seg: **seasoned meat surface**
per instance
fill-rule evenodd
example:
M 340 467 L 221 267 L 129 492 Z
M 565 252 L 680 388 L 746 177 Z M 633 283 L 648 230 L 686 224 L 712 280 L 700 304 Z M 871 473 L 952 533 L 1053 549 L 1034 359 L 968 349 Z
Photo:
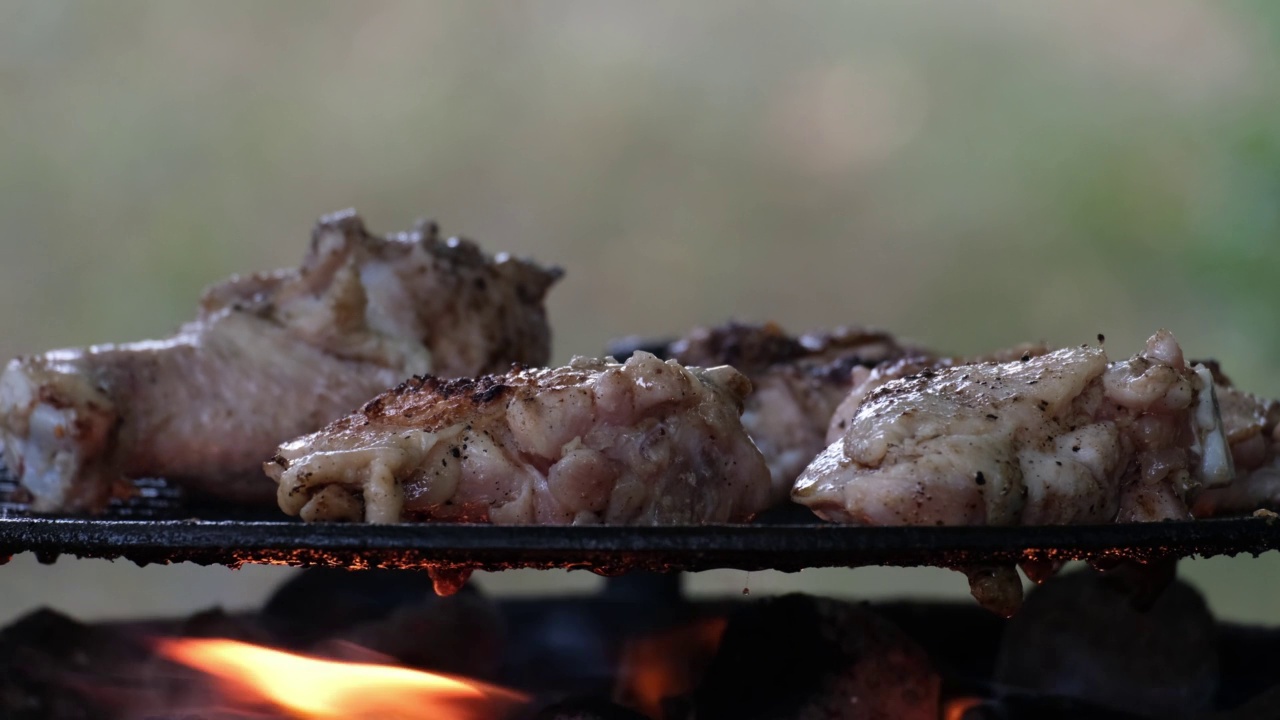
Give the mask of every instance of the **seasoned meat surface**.
M 954 366 L 987 362 L 1009 362 L 1043 355 L 1051 350 L 1042 343 L 1026 343 L 976 357 L 960 357 L 944 356 L 913 348 L 898 357 L 892 357 L 872 367 L 862 366 L 853 368 L 850 390 L 831 415 L 826 434 L 825 446 L 841 438 L 866 396 L 879 387 L 892 380 L 918 375 L 924 371 Z
M 1235 387 L 1218 369 L 1216 363 L 1205 362 L 1213 370 L 1222 423 L 1237 473 L 1236 479 L 1227 486 L 1207 490 L 1198 496 L 1193 507 L 1196 517 L 1217 516 L 1252 512 L 1260 508 L 1280 508 L 1280 403 L 1244 392 Z
M 683 364 L 705 366 L 730 365 L 747 375 L 755 389 L 746 399 L 742 422 L 769 464 L 774 483 L 774 496 L 780 501 L 785 500 L 797 475 L 825 447 L 824 436 L 834 410 L 851 389 L 853 371 L 899 357 L 907 352 L 891 335 L 877 330 L 850 327 L 792 337 L 775 324 L 749 324 L 732 323 L 712 328 L 699 328 L 667 347 L 667 354 Z
M 731 367 L 691 368 L 638 351 L 625 362 L 579 358 L 562 368 L 515 370 L 504 375 L 448 381 L 432 377 L 416 378 L 371 400 L 363 409 L 315 433 L 283 445 L 265 470 L 277 483 L 280 508 L 309 521 L 362 519 L 371 522 L 442 520 L 504 524 L 664 524 L 746 521 L 770 504 L 770 478 L 764 460 L 744 431 L 739 416 L 751 382 Z
M 196 319 L 165 340 L 57 351 L 16 359 L 0 377 L 0 431 L 8 463 L 40 511 L 92 511 L 102 509 L 113 493 L 129 492 L 127 478 L 166 477 L 196 492 L 235 501 L 269 503 L 275 489 L 261 474 L 261 465 L 282 441 L 315 430 L 412 374 L 432 371 L 444 377 L 506 369 L 513 362 L 546 363 L 550 339 L 542 299 L 560 272 L 504 256 L 488 257 L 470 240 L 442 240 L 431 223 L 389 238 L 369 235 L 359 217 L 350 211 L 325 217 L 314 228 L 310 250 L 299 268 L 230 279 L 205 291 Z
M 1204 366 L 1189 367 L 1172 335 L 1163 331 L 1151 337 L 1144 352 L 1128 360 L 1110 363 L 1103 349 L 1086 345 L 1035 356 L 1028 352 L 1017 360 L 926 368 L 877 387 L 866 394 L 844 431 L 799 477 L 792 497 L 828 520 L 875 525 L 972 525 L 1065 524 L 1190 518 L 1187 502 L 1199 488 L 1226 485 L 1234 476 L 1214 397 L 1212 375 Z

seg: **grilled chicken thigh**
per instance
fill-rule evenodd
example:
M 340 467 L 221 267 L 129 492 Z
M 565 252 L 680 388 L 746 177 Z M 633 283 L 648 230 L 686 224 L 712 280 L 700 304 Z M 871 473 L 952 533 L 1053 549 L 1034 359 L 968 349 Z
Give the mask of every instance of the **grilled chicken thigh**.
M 854 372 L 901 356 L 908 352 L 890 335 L 879 331 L 856 328 L 840 328 L 827 332 L 791 337 L 774 324 L 755 325 L 733 323 L 713 328 L 699 328 L 667 347 L 666 354 L 683 364 L 705 366 L 730 365 L 750 378 L 755 390 L 746 398 L 742 423 L 768 462 L 773 480 L 774 498 L 784 502 L 797 475 L 828 444 L 823 440 L 832 414 L 851 389 Z
M 269 502 L 275 487 L 261 476 L 261 466 L 280 442 L 318 428 L 414 373 L 433 372 L 446 377 L 507 369 L 512 362 L 546 363 L 550 340 L 542 299 L 560 272 L 503 256 L 487 257 L 471 241 L 439 238 L 433 224 L 387 238 L 369 235 L 359 217 L 349 211 L 322 218 L 313 232 L 311 247 L 300 268 L 231 279 L 205 291 L 196 319 L 165 340 L 57 351 L 16 359 L 0 376 L 0 430 L 7 462 L 40 511 L 100 511 L 113 494 L 128 491 L 127 478 L 163 477 L 182 483 L 194 492 L 242 502 Z
M 1102 347 L 1080 346 L 1006 363 L 984 363 L 933 368 L 885 384 L 867 394 L 842 436 L 809 466 L 798 480 L 792 497 L 829 520 L 880 525 L 983 525 L 1058 524 L 1190 518 L 1186 503 L 1200 487 L 1226 486 L 1234 475 L 1216 404 L 1212 375 L 1204 366 L 1188 367 L 1173 336 L 1163 331 L 1150 338 L 1145 352 L 1125 361 L 1109 363 Z
M 1201 489 L 1227 486 L 1234 477 L 1231 454 L 1217 405 L 1213 375 L 1204 365 L 1188 366 L 1174 337 L 1163 330 L 1150 338 L 1144 352 L 1125 361 L 1109 362 L 1103 348 L 1085 345 L 1034 356 L 1029 350 L 1016 361 L 906 366 L 907 375 L 889 368 L 883 374 L 900 376 L 884 382 L 871 377 L 871 388 L 854 388 L 863 397 L 849 419 L 833 418 L 833 425 L 845 423 L 839 437 L 799 476 L 792 498 L 827 520 L 870 525 L 1047 525 L 1190 519 L 1189 505 Z M 1012 568 L 967 568 L 975 597 L 993 610 L 1009 616 L 1021 601 L 1021 584 Z
M 306 520 L 361 520 L 388 523 L 425 519 L 506 524 L 662 524 L 745 521 L 770 505 L 770 478 L 764 460 L 743 429 L 739 417 L 751 382 L 731 367 L 691 368 L 638 351 L 625 362 L 579 358 L 562 368 L 516 370 L 504 375 L 449 381 L 429 377 L 414 379 L 372 400 L 361 410 L 313 434 L 285 444 L 265 469 L 277 483 L 280 508 Z

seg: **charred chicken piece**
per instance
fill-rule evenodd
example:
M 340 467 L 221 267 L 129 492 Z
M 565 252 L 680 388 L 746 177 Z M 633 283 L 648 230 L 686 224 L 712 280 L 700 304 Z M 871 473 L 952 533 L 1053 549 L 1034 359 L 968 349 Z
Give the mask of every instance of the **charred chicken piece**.
M 743 429 L 739 417 L 751 382 L 731 367 L 691 368 L 638 351 L 626 362 L 577 358 L 564 368 L 519 370 L 475 379 L 446 381 L 431 377 L 416 378 L 371 400 L 361 411 L 333 423 L 321 431 L 283 445 L 265 470 L 277 482 L 279 507 L 306 520 L 361 520 L 386 523 L 420 520 L 441 520 L 503 524 L 692 524 L 747 520 L 770 505 L 770 480 L 764 460 Z
M 792 337 L 774 323 L 760 325 L 732 323 L 712 328 L 699 328 L 667 347 L 667 355 L 686 365 L 710 366 L 730 365 L 749 377 L 755 389 L 746 399 L 742 423 L 767 460 L 773 479 L 774 497 L 779 501 L 785 500 L 797 475 L 826 445 L 824 437 L 833 412 L 850 391 L 854 371 L 900 357 L 908 352 L 889 334 L 871 329 L 846 327 Z
M 112 495 L 129 492 L 129 478 L 162 477 L 181 483 L 195 494 L 248 503 L 269 503 L 275 488 L 261 476 L 261 464 L 280 442 L 314 430 L 416 372 L 452 376 L 504 370 L 513 362 L 546 363 L 550 340 L 542 298 L 561 273 L 503 255 L 488 257 L 472 241 L 440 238 L 434 225 L 426 222 L 409 232 L 381 238 L 368 233 L 359 217 L 349 210 L 320 219 L 313 232 L 310 250 L 299 268 L 230 279 L 205 291 L 196 319 L 165 340 L 49 352 L 13 360 L 0 378 L 0 431 L 8 465 L 33 498 L 33 509 L 46 512 L 102 510 Z
M 884 382 L 872 376 L 853 392 L 862 396 L 841 434 L 799 477 L 792 498 L 831 521 L 873 525 L 1050 525 L 1190 519 L 1189 505 L 1201 489 L 1227 486 L 1235 475 L 1209 368 L 1189 367 L 1173 335 L 1163 330 L 1149 339 L 1145 351 L 1126 361 L 1109 363 L 1103 348 L 1085 345 L 1034 356 L 1029 350 L 1015 361 L 948 365 L 920 364 L 884 373 L 901 376 Z M 972 590 L 983 605 L 1006 616 L 1017 609 L 1023 591 L 1013 568 L 969 568 Z

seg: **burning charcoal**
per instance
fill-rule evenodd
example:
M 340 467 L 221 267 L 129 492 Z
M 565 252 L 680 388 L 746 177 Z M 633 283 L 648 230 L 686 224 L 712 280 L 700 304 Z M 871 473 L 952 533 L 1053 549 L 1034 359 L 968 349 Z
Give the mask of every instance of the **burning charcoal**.
M 652 717 L 672 717 L 664 709 L 671 697 L 685 698 L 694 690 L 705 675 L 708 666 L 717 653 L 727 623 L 723 617 L 711 616 L 685 625 L 631 639 L 624 648 L 619 666 L 619 683 L 614 698 Z
M 1092 568 L 1114 580 L 1115 584 L 1127 593 L 1134 608 L 1139 611 L 1144 612 L 1150 609 L 1163 593 L 1176 579 L 1177 558 L 1165 558 L 1148 563 L 1141 563 L 1131 560 L 1096 560 L 1090 563 Z
M 951 682 L 985 683 L 992 676 L 1002 634 L 1007 621 L 970 602 L 941 602 L 896 601 L 874 604 L 871 610 L 893 623 L 926 651 L 941 675 Z
M 1219 666 L 1216 627 L 1200 593 L 1183 583 L 1173 583 L 1144 613 L 1136 608 L 1124 582 L 1086 570 L 1057 578 L 1034 590 L 1018 615 L 1007 624 L 994 680 L 1005 685 L 1048 694 L 1072 697 L 1145 717 L 1176 717 L 1209 710 L 1217 687 Z
M 605 600 L 616 600 L 642 605 L 644 610 L 651 611 L 655 608 L 669 608 L 675 610 L 684 610 L 685 603 L 683 593 L 683 577 L 678 573 L 656 573 L 641 571 L 635 571 L 622 575 L 606 578 L 600 597 Z
M 958 715 L 959 720 L 1144 720 L 1147 716 L 1118 711 L 1071 699 L 1031 694 L 1017 694 L 997 699 L 986 700 L 974 703 Z
M 0 632 L 0 716 L 9 720 L 105 720 L 118 717 L 126 689 L 116 676 L 126 674 L 125 669 L 141 662 L 146 655 L 143 648 L 114 633 L 84 625 L 51 610 L 39 610 L 20 619 Z
M 1268 628 L 1231 624 L 1219 624 L 1220 685 L 1215 706 L 1226 709 L 1233 709 L 1246 704 L 1251 704 L 1266 691 L 1279 687 L 1280 677 L 1280 628 Z
M 357 624 L 383 619 L 402 606 L 419 604 L 435 598 L 432 580 L 426 573 L 379 570 L 356 571 L 315 567 L 300 573 L 280 587 L 261 611 L 268 626 L 291 644 L 306 646 L 316 643 Z
M 748 606 L 730 616 L 719 650 L 693 700 L 698 718 L 751 718 L 761 720 L 795 720 L 802 717 L 853 720 L 888 717 L 904 720 L 935 720 L 939 711 L 940 681 L 924 651 L 888 621 L 856 605 L 792 594 Z
M 502 610 L 508 632 L 504 660 L 503 680 L 507 683 L 556 697 L 612 696 L 617 686 L 617 665 L 624 661 L 628 642 L 638 638 L 649 638 L 703 618 L 702 605 L 689 602 L 682 596 L 680 574 L 636 572 L 608 578 L 601 593 L 592 597 L 523 599 L 503 601 Z
M 213 608 L 193 614 L 177 627 L 177 634 L 184 637 L 204 637 L 232 639 L 261 644 L 270 644 L 274 639 L 271 634 L 256 618 L 227 614 L 222 608 Z
M 358 571 L 314 569 L 301 573 L 281 587 L 268 602 L 262 613 L 264 623 L 290 646 L 350 660 L 353 645 L 365 652 L 388 657 L 398 663 L 441 672 L 480 678 L 492 678 L 501 664 L 503 625 L 499 611 L 471 585 L 445 598 L 434 593 L 432 578 L 425 573 L 380 570 Z
M 1243 704 L 1215 714 L 1211 716 L 1210 720 L 1274 720 L 1277 716 L 1277 709 L 1280 705 L 1280 685 L 1272 687 L 1265 691 L 1258 694 Z
M 334 646 L 335 642 L 346 643 L 393 658 L 397 663 L 428 670 L 481 679 L 493 679 L 500 670 L 503 658 L 504 631 L 502 617 L 493 603 L 476 591 L 468 591 L 444 598 L 430 597 L 416 603 L 402 605 L 384 617 L 355 625 L 323 641 L 316 649 L 329 656 L 342 655 Z
M 646 716 L 604 699 L 584 698 L 568 700 L 551 705 L 539 711 L 531 720 L 647 720 Z
M 504 654 L 504 682 L 522 688 L 563 695 L 606 694 L 612 691 L 619 627 L 629 628 L 625 619 L 608 612 L 609 608 L 589 600 L 558 599 L 510 602 L 503 605 L 510 634 Z

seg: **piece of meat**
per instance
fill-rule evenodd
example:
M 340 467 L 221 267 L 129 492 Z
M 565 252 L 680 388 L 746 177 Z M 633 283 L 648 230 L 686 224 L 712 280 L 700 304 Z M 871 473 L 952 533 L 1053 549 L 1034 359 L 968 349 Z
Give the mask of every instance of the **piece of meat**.
M 205 291 L 197 318 L 166 340 L 50 352 L 14 360 L 0 377 L 0 431 L 8 465 L 32 497 L 36 511 L 98 511 L 114 494 L 127 493 L 130 478 L 162 477 L 181 483 L 194 493 L 247 503 L 269 503 L 275 488 L 261 476 L 261 465 L 282 441 L 315 430 L 412 374 L 430 371 L 445 377 L 505 370 L 514 362 L 541 364 L 549 359 L 549 334 L 542 299 L 560 272 L 504 256 L 488 257 L 472 241 L 440 238 L 434 224 L 422 223 L 411 232 L 381 238 L 368 233 L 359 217 L 349 211 L 322 218 L 313 231 L 310 250 L 299 269 L 232 278 Z
M 797 475 L 826 445 L 824 435 L 836 406 L 847 396 L 852 385 L 853 371 L 885 362 L 908 353 L 891 335 L 874 329 L 845 327 L 825 332 L 812 332 L 793 338 L 775 324 L 751 324 L 731 323 L 713 328 L 698 328 L 666 348 L 667 355 L 686 365 L 710 366 L 730 365 L 749 377 L 755 390 L 746 399 L 742 423 L 767 460 L 773 479 L 773 495 L 779 502 L 785 500 Z
M 1247 513 L 1263 508 L 1280 508 L 1280 403 L 1238 390 L 1212 360 L 1204 363 L 1213 372 L 1222 423 L 1237 473 L 1236 480 L 1224 487 L 1210 489 L 1197 496 L 1192 512 L 1198 517 L 1205 517 Z
M 1051 351 L 1044 343 L 1025 343 L 976 357 L 943 356 L 917 349 L 913 349 L 896 358 L 890 358 L 872 367 L 860 366 L 853 369 L 849 393 L 839 403 L 829 420 L 824 445 L 829 445 L 843 436 L 848 424 L 856 414 L 864 398 L 872 391 L 890 381 L 920 374 L 923 370 L 986 362 L 1007 362 L 1041 356 Z
M 1214 384 L 1208 369 L 1188 367 L 1173 336 L 1163 331 L 1151 337 L 1144 352 L 1126 361 L 1108 363 L 1104 349 L 1085 345 L 1006 363 L 991 362 L 933 368 L 886 383 L 866 395 L 844 433 L 807 468 L 796 483 L 792 498 L 829 520 L 872 525 L 1028 525 L 1149 521 L 1190 518 L 1187 503 L 1197 489 L 1228 484 L 1234 476 L 1213 393 Z
M 508 374 L 450 381 L 430 377 L 416 378 L 371 400 L 361 411 L 333 423 L 321 431 L 283 445 L 265 470 L 279 484 L 278 499 L 281 509 L 307 520 L 363 520 L 374 522 L 441 520 L 503 524 L 692 524 L 747 520 L 770 505 L 770 480 L 764 460 L 743 429 L 739 417 L 751 382 L 731 367 L 691 368 L 638 351 L 626 363 L 580 358 L 563 368 L 515 370 Z
M 1209 367 L 1189 367 L 1173 335 L 1164 330 L 1150 337 L 1144 352 L 1126 361 L 1109 363 L 1103 348 L 1086 345 L 1045 353 L 1029 347 L 1014 361 L 953 362 L 911 357 L 868 373 L 852 392 L 858 402 L 845 404 L 832 420 L 840 435 L 804 472 L 793 489 L 793 498 L 827 520 L 870 525 L 1047 525 L 1190 519 L 1188 505 L 1201 489 L 1227 486 L 1235 476 Z M 1022 583 L 1012 567 L 965 568 L 975 598 L 990 610 L 1009 617 L 1022 600 Z M 1036 566 L 1039 581 L 1056 568 Z

